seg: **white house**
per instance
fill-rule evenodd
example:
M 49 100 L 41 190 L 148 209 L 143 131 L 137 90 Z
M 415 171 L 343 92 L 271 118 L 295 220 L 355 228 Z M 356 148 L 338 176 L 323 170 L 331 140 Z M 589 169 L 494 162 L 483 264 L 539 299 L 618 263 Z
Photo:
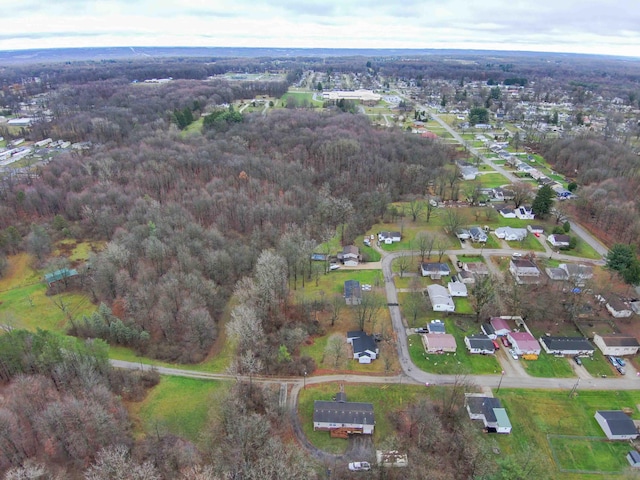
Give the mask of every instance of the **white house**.
M 618 410 L 601 410 L 596 412 L 595 418 L 609 440 L 631 440 L 637 438 L 638 432 L 632 419 L 622 411 Z
M 504 240 L 509 241 L 523 241 L 527 236 L 527 229 L 523 228 L 515 228 L 506 226 L 508 227 L 501 227 L 497 228 L 494 232 L 497 237 Z
M 314 430 L 327 431 L 338 431 L 343 434 L 373 434 L 375 426 L 375 421 L 373 407 L 372 403 L 354 402 L 347 402 L 345 392 L 338 392 L 335 397 L 335 401 L 314 401 L 314 412 L 313 416 Z
M 522 220 L 531 220 L 535 218 L 535 215 L 530 208 L 523 206 L 521 206 L 516 209 L 515 210 L 516 217 Z
M 566 337 L 542 336 L 540 339 L 540 343 L 546 352 L 552 355 L 573 356 L 592 356 L 595 350 L 593 346 L 586 338 L 578 337 Z
M 552 245 L 556 247 L 568 247 L 570 244 L 570 238 L 568 235 L 552 234 L 547 237 L 547 241 Z
M 505 336 L 512 331 L 509 321 L 505 318 L 499 317 L 491 317 L 490 324 L 493 329 L 496 336 Z
M 495 354 L 495 347 L 492 340 L 486 335 L 480 334 L 469 336 L 464 336 L 464 342 L 466 346 L 470 353 L 475 354 Z
M 532 261 L 524 258 L 511 258 L 509 269 L 518 284 L 530 283 L 539 283 L 540 271 Z
M 568 279 L 577 285 L 584 285 L 585 281 L 593 278 L 593 268 L 589 266 L 580 264 L 568 264 L 564 263 L 559 265 L 559 268 L 565 271 L 567 275 Z
M 475 180 L 477 175 L 478 175 L 478 168 L 474 166 L 470 165 L 459 165 L 458 168 L 459 168 L 460 174 L 463 180 Z
M 429 333 L 421 335 L 422 337 L 423 345 L 427 353 L 452 353 L 456 351 L 457 347 L 456 341 L 454 336 L 450 334 L 431 334 Z
M 506 207 L 499 210 L 498 210 L 501 216 L 503 216 L 505 218 L 516 218 L 516 214 L 514 210 Z
M 636 354 L 640 348 L 640 344 L 636 338 L 631 336 L 620 334 L 603 335 L 595 334 L 593 338 L 594 344 L 601 350 L 604 355 L 623 356 Z
M 379 354 L 379 350 L 373 336 L 369 335 L 362 331 L 351 331 L 347 333 L 347 341 L 353 348 L 353 358 L 363 364 L 367 364 L 376 359 Z
M 378 241 L 382 243 L 389 244 L 402 241 L 401 240 L 401 233 L 399 232 L 394 232 L 384 231 L 378 233 Z
M 349 245 L 344 247 L 342 252 L 338 254 L 338 259 L 342 261 L 345 266 L 357 266 L 361 258 L 359 251 L 359 248 L 353 245 Z
M 540 235 L 544 233 L 544 229 L 542 226 L 536 225 L 528 225 L 527 228 L 528 231 L 534 234 L 536 234 Z
M 604 303 L 606 308 L 613 317 L 618 318 L 626 318 L 630 317 L 634 313 L 630 305 L 623 301 L 617 296 L 613 294 L 606 294 L 604 295 L 596 295 L 596 298 L 602 303 Z
M 513 429 L 505 409 L 503 408 L 499 399 L 492 397 L 487 397 L 480 394 L 465 393 L 465 405 L 469 415 L 472 420 L 482 420 L 487 432 L 491 432 L 509 434 Z
M 474 226 L 469 229 L 470 237 L 471 235 L 471 240 L 474 242 L 486 243 L 488 239 L 486 232 L 478 226 Z
M 468 292 L 467 288 L 465 284 L 461 282 L 453 281 L 455 282 L 449 282 L 447 287 L 449 292 L 452 297 L 468 297 Z
M 455 312 L 455 305 L 452 297 L 449 293 L 447 289 L 440 285 L 434 284 L 427 287 L 427 291 L 432 307 L 433 311 Z

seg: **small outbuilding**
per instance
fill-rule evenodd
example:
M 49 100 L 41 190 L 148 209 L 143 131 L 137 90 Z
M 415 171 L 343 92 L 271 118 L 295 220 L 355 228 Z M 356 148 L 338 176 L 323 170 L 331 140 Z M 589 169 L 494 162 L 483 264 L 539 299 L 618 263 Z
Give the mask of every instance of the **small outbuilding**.
M 640 454 L 637 450 L 633 450 L 628 453 L 626 457 L 629 462 L 630 465 L 634 468 L 640 468 Z

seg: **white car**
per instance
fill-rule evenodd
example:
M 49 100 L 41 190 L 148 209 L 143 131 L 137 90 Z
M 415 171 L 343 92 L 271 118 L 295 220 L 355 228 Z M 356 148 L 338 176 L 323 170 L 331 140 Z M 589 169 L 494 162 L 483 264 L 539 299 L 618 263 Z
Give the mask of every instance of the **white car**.
M 514 252 L 512 255 L 513 258 L 518 258 L 523 256 L 524 255 L 520 252 Z
M 338 264 L 330 264 L 329 269 L 331 271 L 332 271 L 336 270 L 340 268 L 340 265 Z
M 369 471 L 371 468 L 370 463 L 365 461 L 360 461 L 362 462 L 352 462 L 348 464 L 348 467 L 350 471 Z
M 518 360 L 518 355 L 513 349 L 509 349 L 508 351 L 510 355 L 511 355 L 514 360 Z

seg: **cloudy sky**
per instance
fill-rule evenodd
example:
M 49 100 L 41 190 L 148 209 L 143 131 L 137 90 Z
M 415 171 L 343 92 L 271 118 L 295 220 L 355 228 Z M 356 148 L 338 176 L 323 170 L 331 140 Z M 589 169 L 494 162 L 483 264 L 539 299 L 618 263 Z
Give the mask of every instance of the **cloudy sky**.
M 332 48 L 462 48 L 566 52 L 640 56 L 640 4 L 635 0 L 18 0 L 3 10 L 0 32 L 0 50 L 67 47 L 126 46 L 202 46 Z

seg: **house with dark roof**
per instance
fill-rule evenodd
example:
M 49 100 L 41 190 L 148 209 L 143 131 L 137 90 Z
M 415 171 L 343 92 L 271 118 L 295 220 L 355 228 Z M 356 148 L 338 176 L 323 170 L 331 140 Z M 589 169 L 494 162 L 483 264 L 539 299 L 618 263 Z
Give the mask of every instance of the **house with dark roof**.
M 560 268 L 552 267 L 546 267 L 545 272 L 550 279 L 554 281 L 567 281 L 569 278 L 566 271 Z
M 387 244 L 391 244 L 395 242 L 400 242 L 401 240 L 401 232 L 396 232 L 384 231 L 378 233 L 378 241 L 381 243 Z
M 467 262 L 462 264 L 463 271 L 470 273 L 473 275 L 488 275 L 489 271 L 487 265 L 483 262 Z
M 569 235 L 556 234 L 552 234 L 547 237 L 547 241 L 552 245 L 556 247 L 568 247 L 570 244 L 570 239 Z
M 435 334 L 446 334 L 445 325 L 441 320 L 435 319 L 437 320 L 433 320 L 427 324 L 427 327 L 428 333 Z
M 486 335 L 482 334 L 475 334 L 477 335 L 465 336 L 464 338 L 464 342 L 466 346 L 470 353 L 475 354 L 495 354 L 495 347 L 492 340 Z
M 545 351 L 551 355 L 574 356 L 592 356 L 596 348 L 585 338 L 579 337 L 544 336 L 540 338 L 540 342 Z
M 491 323 L 486 322 L 481 325 L 481 329 L 483 333 L 489 337 L 490 339 L 495 340 L 497 337 L 496 332 Z
M 313 418 L 314 430 L 327 431 L 331 432 L 331 436 L 346 437 L 350 434 L 373 434 L 375 425 L 374 411 L 372 403 L 354 402 L 347 402 L 345 393 L 341 392 L 336 394 L 335 401 L 322 401 L 318 400 L 314 401 L 314 411 Z
M 423 277 L 429 276 L 432 279 L 439 279 L 443 276 L 449 276 L 451 273 L 450 267 L 446 263 L 430 262 L 422 262 L 421 265 L 421 273 Z
M 629 440 L 637 438 L 638 432 L 633 420 L 625 413 L 619 410 L 601 410 L 596 412 L 595 418 L 609 440 Z
M 628 335 L 620 334 L 603 335 L 595 334 L 593 338 L 593 342 L 601 351 L 604 355 L 623 356 L 636 354 L 640 348 L 640 342 L 634 337 Z
M 628 453 L 626 457 L 629 462 L 630 465 L 634 468 L 640 468 L 640 454 L 637 450 L 633 450 Z
M 345 301 L 347 305 L 360 305 L 362 301 L 362 292 L 360 282 L 356 280 L 348 280 L 344 282 L 344 295 Z
M 452 297 L 468 297 L 468 290 L 465 284 L 457 281 L 453 281 L 448 283 L 447 287 L 449 292 Z
M 506 207 L 498 210 L 498 211 L 502 217 L 507 218 L 516 218 L 516 214 L 514 210 L 511 208 Z
M 481 228 L 477 226 L 476 226 L 469 228 L 469 232 L 472 242 L 482 243 L 486 243 L 488 239 L 486 232 Z
M 465 406 L 471 419 L 483 421 L 486 430 L 490 433 L 500 433 L 507 434 L 511 433 L 512 427 L 506 411 L 502 406 L 500 400 L 496 398 L 483 396 L 480 394 L 465 393 Z
M 543 227 L 539 225 L 528 225 L 527 228 L 528 231 L 534 234 L 536 234 L 536 233 L 540 235 L 544 233 L 544 227 Z
M 379 349 L 374 337 L 362 331 L 351 331 L 347 333 L 347 341 L 353 348 L 353 359 L 357 360 L 362 364 L 367 364 L 376 359 L 379 354 Z

